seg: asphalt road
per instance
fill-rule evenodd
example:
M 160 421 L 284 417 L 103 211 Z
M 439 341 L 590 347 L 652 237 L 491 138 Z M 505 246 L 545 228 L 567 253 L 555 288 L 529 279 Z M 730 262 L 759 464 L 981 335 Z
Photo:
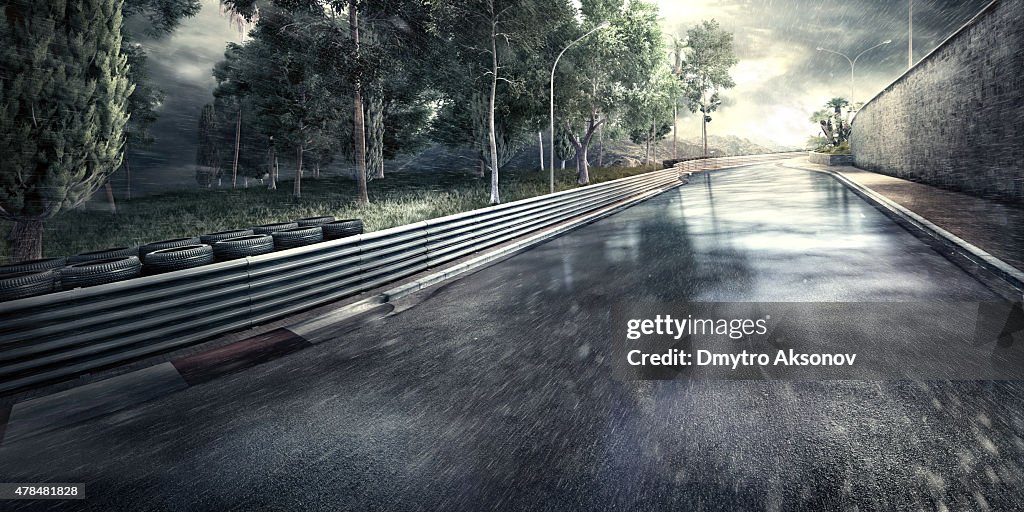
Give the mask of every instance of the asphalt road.
M 392 316 L 310 349 L 116 414 L 0 448 L 0 481 L 86 482 L 86 502 L 6 502 L 1 509 L 185 510 L 886 510 L 931 509 L 1009 510 L 1024 508 L 1024 385 L 1012 381 L 740 381 L 720 380 L 620 381 L 610 376 L 609 311 L 618 304 L 641 305 L 680 301 L 980 301 L 996 299 L 993 293 L 829 177 L 766 165 L 718 172 L 475 273 L 411 298 Z

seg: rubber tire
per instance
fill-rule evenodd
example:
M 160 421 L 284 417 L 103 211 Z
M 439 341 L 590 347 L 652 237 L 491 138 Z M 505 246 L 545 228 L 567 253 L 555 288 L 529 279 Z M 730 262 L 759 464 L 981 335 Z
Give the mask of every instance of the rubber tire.
M 46 258 L 29 260 L 7 265 L 0 266 L 0 274 L 6 274 L 30 272 L 41 272 L 47 270 L 63 268 L 67 263 L 66 258 Z
M 254 234 L 222 240 L 214 243 L 212 247 L 215 256 L 218 261 L 224 261 L 270 253 L 274 251 L 274 242 L 271 235 L 261 234 Z
M 276 249 L 288 249 L 318 243 L 323 241 L 323 233 L 320 226 L 312 226 L 308 227 L 300 227 L 274 232 L 272 235 Z
M 140 247 L 139 252 L 139 256 L 144 260 L 146 255 L 154 251 L 163 249 L 201 244 L 199 237 L 191 237 L 189 238 L 184 238 L 170 239 L 146 244 Z
M 325 240 L 331 240 L 358 235 L 363 233 L 363 222 L 359 219 L 345 219 L 323 224 L 321 227 L 323 231 Z
M 298 227 L 297 222 L 287 222 L 283 223 L 275 223 L 256 226 L 251 228 L 254 234 L 266 234 L 268 235 L 280 230 Z
M 334 216 L 320 216 L 316 217 L 311 217 L 299 219 L 296 222 L 299 227 L 319 226 L 336 220 Z
M 139 247 L 121 247 L 119 248 L 113 248 L 82 253 L 69 257 L 67 261 L 68 265 L 104 259 L 118 258 L 132 256 L 139 256 Z
M 57 272 L 54 268 L 41 271 L 30 271 L 5 274 L 0 277 L 0 301 L 6 301 L 13 300 L 46 294 L 55 291 L 55 287 Z
M 161 273 L 197 267 L 213 263 L 215 259 L 211 245 L 199 244 L 156 250 L 144 256 L 144 268 L 147 274 Z
M 236 230 L 224 231 L 201 235 L 200 240 L 202 244 L 211 245 L 216 242 L 225 239 L 254 234 L 252 229 L 240 229 Z
M 61 270 L 61 283 L 64 290 L 110 283 L 138 277 L 141 275 L 141 264 L 138 257 L 134 256 L 84 262 L 70 265 Z

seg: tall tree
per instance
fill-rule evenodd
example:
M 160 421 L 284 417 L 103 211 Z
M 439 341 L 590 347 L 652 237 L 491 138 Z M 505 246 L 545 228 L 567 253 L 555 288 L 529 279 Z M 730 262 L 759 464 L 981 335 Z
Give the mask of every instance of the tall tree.
M 121 52 L 122 4 L 120 0 L 37 1 L 27 0 L 9 0 L 4 7 L 0 24 L 0 81 L 0 145 L 7 150 L 0 162 L 0 216 L 15 223 L 12 234 L 15 260 L 41 258 L 43 222 L 61 211 L 75 207 L 92 195 L 121 164 L 126 125 L 128 121 L 127 102 L 133 91 L 128 75 L 127 57 Z
M 578 170 L 578 184 L 589 184 L 589 165 L 587 153 L 593 138 L 600 127 L 619 116 L 626 105 L 626 92 L 636 84 L 644 83 L 664 62 L 663 38 L 659 27 L 657 6 L 640 0 L 581 0 L 579 32 L 583 33 L 602 23 L 610 23 L 610 28 L 595 33 L 568 55 L 569 65 L 560 66 L 556 102 L 556 111 L 575 148 Z
M 673 114 L 673 108 L 680 92 L 679 83 L 668 67 L 663 65 L 646 77 L 643 82 L 633 85 L 624 96 L 626 107 L 622 122 L 632 141 L 645 147 L 645 162 L 650 163 L 652 158 L 652 145 L 663 138 L 670 130 L 669 120 Z
M 738 62 L 733 49 L 733 34 L 722 29 L 717 20 L 704 20 L 701 24 L 689 29 L 686 36 L 686 52 L 680 75 L 685 87 L 685 99 L 691 113 L 701 112 L 703 153 L 707 157 L 707 123 L 711 121 L 710 114 L 717 110 L 721 103 L 719 96 L 719 91 L 733 87 L 735 83 L 729 74 L 729 69 Z
M 215 113 L 213 104 L 208 104 L 203 107 L 200 116 L 198 130 L 198 147 L 196 157 L 196 179 L 200 186 L 207 187 L 211 186 L 215 179 L 219 178 L 221 170 L 221 163 L 217 138 L 218 133 Z
M 554 21 L 560 19 L 566 8 L 567 3 L 557 0 L 439 0 L 432 3 L 436 31 L 441 40 L 449 42 L 453 56 L 468 73 L 463 79 L 483 86 L 472 90 L 483 90 L 486 97 L 487 141 L 487 165 L 490 171 L 490 203 L 500 204 L 499 181 L 500 162 L 498 129 L 501 124 L 498 108 L 504 101 L 499 95 L 506 96 L 524 77 L 513 72 L 514 68 L 510 63 L 516 60 L 516 53 L 536 51 L 544 46 L 546 33 Z

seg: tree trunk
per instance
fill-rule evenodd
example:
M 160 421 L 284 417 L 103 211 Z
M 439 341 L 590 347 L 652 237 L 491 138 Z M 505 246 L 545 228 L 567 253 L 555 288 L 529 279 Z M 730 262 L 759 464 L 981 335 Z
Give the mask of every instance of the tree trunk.
M 486 174 L 486 159 L 483 151 L 480 151 L 478 155 L 479 166 L 478 167 L 477 176 L 483 178 Z
M 126 196 L 126 200 L 130 201 L 132 197 L 132 190 L 131 173 L 129 160 L 128 153 L 128 148 L 126 143 L 124 154 L 124 163 L 126 174 L 127 187 Z
M 23 220 L 19 219 L 15 223 L 9 236 L 13 246 L 13 257 L 16 262 L 42 258 L 42 245 L 43 223 L 41 220 L 33 219 Z
M 599 135 L 598 162 L 598 167 L 603 168 L 604 145 L 603 130 L 603 124 L 599 128 L 598 137 Z
M 677 160 L 677 129 L 678 105 L 674 104 L 673 109 L 673 121 L 672 132 L 673 136 L 672 147 L 672 158 Z
M 650 164 L 656 164 L 657 160 L 656 152 L 657 150 L 657 120 L 652 121 L 652 133 L 650 147 L 651 145 L 651 157 Z
M 587 159 L 587 151 L 588 149 L 586 145 L 582 145 L 578 148 L 577 157 L 579 169 L 578 178 L 578 185 L 585 185 L 589 184 L 589 167 Z
M 110 208 L 112 214 L 117 214 L 117 209 L 112 186 L 108 180 L 105 185 L 105 189 L 107 198 Z
M 576 149 L 576 157 L 578 169 L 578 185 L 589 185 L 589 165 L 587 159 L 587 150 L 597 129 L 604 123 L 604 120 L 596 121 L 596 114 L 592 114 L 588 127 L 583 138 L 579 139 L 566 125 L 570 141 Z
M 538 142 L 539 148 L 540 166 L 539 168 L 542 173 L 545 167 L 544 164 L 544 153 L 542 133 L 541 131 L 538 131 Z
M 293 195 L 296 199 L 301 197 L 301 186 L 302 170 L 304 149 L 301 144 L 297 149 L 297 162 L 295 178 L 293 186 Z
M 702 128 L 703 150 L 703 156 L 706 158 L 708 155 L 707 142 L 706 119 L 706 114 L 702 114 Z
M 488 112 L 490 157 L 491 165 L 491 184 L 490 203 L 493 205 L 500 203 L 500 199 L 498 185 L 498 161 L 496 137 L 495 114 L 496 87 L 498 76 L 498 63 L 496 51 L 496 42 L 497 34 L 495 21 L 492 18 L 491 43 L 492 67 L 490 92 Z
M 361 80 L 357 80 L 354 89 L 354 120 L 353 139 L 358 191 L 357 204 L 362 205 L 369 204 L 367 185 L 365 130 Z M 358 15 L 356 7 L 356 0 L 349 0 L 349 22 L 354 45 L 355 56 L 358 60 L 360 50 L 358 22 Z
M 564 170 L 566 165 L 566 160 L 561 160 L 561 170 Z
M 235 188 L 237 183 L 237 174 L 239 157 L 240 143 L 241 113 L 241 106 L 239 106 L 236 122 L 236 135 L 232 171 L 232 188 Z
M 272 136 L 270 141 L 271 145 L 268 151 L 267 158 L 267 165 L 269 181 L 268 188 L 270 190 L 277 190 L 276 182 L 277 180 L 275 165 L 276 167 L 276 151 L 273 145 L 273 140 Z

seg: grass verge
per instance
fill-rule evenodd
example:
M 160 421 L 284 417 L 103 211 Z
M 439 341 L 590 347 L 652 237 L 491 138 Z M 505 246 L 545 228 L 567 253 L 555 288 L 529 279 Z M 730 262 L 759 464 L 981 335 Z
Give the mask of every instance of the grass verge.
M 464 171 L 395 173 L 369 184 L 370 205 L 360 208 L 354 202 L 356 195 L 354 180 L 346 177 L 304 178 L 302 199 L 292 198 L 292 181 L 279 182 L 276 192 L 257 185 L 246 189 L 199 189 L 171 192 L 118 203 L 118 213 L 82 208 L 60 214 L 44 223 L 43 256 L 63 256 L 112 247 L 138 245 L 153 241 L 201 234 L 319 215 L 333 215 L 338 218 L 361 218 L 368 232 L 485 207 L 489 205 L 489 178 L 480 178 Z M 508 202 L 548 193 L 548 174 L 534 171 L 504 171 L 501 176 L 500 192 L 503 201 Z M 656 170 L 652 165 L 628 168 L 616 167 L 591 170 L 591 183 L 598 183 Z M 556 191 L 576 188 L 574 170 L 556 171 Z M 12 248 L 6 237 L 0 244 L 0 263 L 10 263 Z M 11 222 L 0 222 L 3 233 L 10 233 Z

